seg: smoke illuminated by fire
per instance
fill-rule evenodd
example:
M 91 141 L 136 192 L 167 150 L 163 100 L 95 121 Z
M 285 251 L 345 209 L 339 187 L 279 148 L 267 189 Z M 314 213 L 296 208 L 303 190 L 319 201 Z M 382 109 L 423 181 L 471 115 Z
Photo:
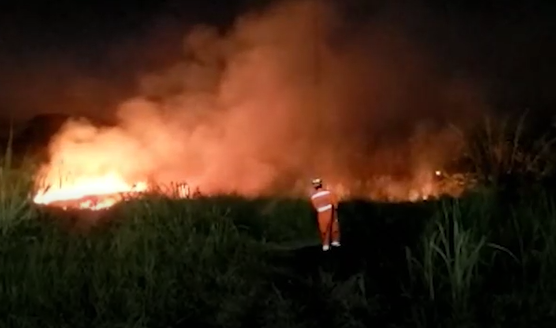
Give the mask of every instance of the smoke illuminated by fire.
M 199 27 L 191 31 L 185 39 L 183 60 L 166 70 L 142 78 L 137 96 L 122 103 L 116 114 L 118 122 L 116 126 L 99 128 L 84 120 L 69 121 L 52 141 L 49 148 L 51 160 L 40 171 L 41 184 L 50 188 L 37 194 L 35 201 L 42 204 L 87 198 L 93 196 L 140 192 L 150 185 L 182 181 L 206 194 L 233 192 L 251 196 L 263 193 L 306 193 L 309 180 L 318 175 L 344 195 L 363 196 L 387 200 L 414 200 L 437 195 L 442 192 L 435 182 L 435 172 L 460 151 L 459 139 L 447 126 L 448 121 L 459 121 L 483 110 L 482 102 L 466 83 L 443 77 L 428 56 L 404 34 L 404 30 L 388 20 L 376 20 L 367 26 L 350 26 L 330 8 L 307 1 L 298 0 L 279 4 L 260 14 L 251 14 L 238 19 L 233 29 L 223 36 L 210 27 Z M 86 199 L 81 206 L 92 207 Z

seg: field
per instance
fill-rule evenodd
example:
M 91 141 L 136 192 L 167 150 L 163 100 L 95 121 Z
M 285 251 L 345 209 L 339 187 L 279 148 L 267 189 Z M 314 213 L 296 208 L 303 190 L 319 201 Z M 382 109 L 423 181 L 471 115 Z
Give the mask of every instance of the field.
M 2 266 L 0 290 L 0 327 L 93 327 L 97 328 L 160 327 L 452 327 L 552 327 L 556 316 L 556 284 L 553 278 L 556 271 L 556 202 L 550 188 L 542 183 L 549 175 L 549 160 L 530 146 L 516 147 L 522 143 L 507 137 L 500 139 L 512 155 L 477 162 L 485 176 L 482 186 L 458 199 L 448 198 L 425 202 L 397 204 L 352 200 L 343 202 L 339 209 L 343 235 L 343 247 L 330 253 L 321 253 L 312 210 L 306 200 L 269 198 L 250 199 L 228 196 L 173 201 L 156 195 L 118 205 L 107 211 L 94 213 L 68 212 L 33 206 L 28 200 L 31 177 L 22 171 L 10 168 L 10 155 L 6 156 L 0 178 L 0 262 Z M 83 225 L 87 220 L 104 221 L 94 226 Z M 480 154 L 491 154 L 488 147 L 482 147 Z M 529 180 L 532 172 L 544 179 Z M 494 147 L 496 142 L 490 139 L 483 144 Z M 544 162 L 542 170 L 536 165 Z M 541 148 L 548 148 L 546 140 Z

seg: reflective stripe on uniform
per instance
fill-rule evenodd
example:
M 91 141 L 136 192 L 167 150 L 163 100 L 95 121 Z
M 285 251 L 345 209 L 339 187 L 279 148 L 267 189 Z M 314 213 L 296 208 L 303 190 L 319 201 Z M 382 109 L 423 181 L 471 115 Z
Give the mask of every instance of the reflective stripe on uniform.
M 330 193 L 330 191 L 324 190 L 325 191 L 320 191 L 316 193 L 311 196 L 311 199 L 314 199 L 322 196 L 329 195 Z
M 327 190 L 323 190 L 317 192 L 311 196 L 311 199 L 314 200 L 320 197 L 327 196 L 328 196 L 332 193 L 331 192 Z M 333 207 L 333 205 L 329 203 L 329 204 L 321 206 L 316 208 L 317 212 L 323 212 L 329 210 Z
M 322 206 L 317 208 L 317 212 L 322 212 L 332 209 L 332 205 L 330 204 L 328 205 Z

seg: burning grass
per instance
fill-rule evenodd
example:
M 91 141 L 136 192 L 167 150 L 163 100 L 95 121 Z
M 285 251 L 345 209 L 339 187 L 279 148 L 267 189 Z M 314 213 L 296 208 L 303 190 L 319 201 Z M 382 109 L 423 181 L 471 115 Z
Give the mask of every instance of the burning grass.
M 177 200 L 164 197 L 154 197 L 126 202 L 99 213 L 111 219 L 84 235 L 72 233 L 60 227 L 53 215 L 71 215 L 67 210 L 56 213 L 43 210 L 33 212 L 32 220 L 15 220 L 3 232 L 0 247 L 3 266 L 0 296 L 5 305 L 0 312 L 2 324 L 7 327 L 34 327 L 39 324 L 49 327 L 80 327 L 85 322 L 96 327 L 171 327 L 185 325 L 211 327 L 239 327 L 249 324 L 286 327 L 312 327 L 311 321 L 356 328 L 389 321 L 402 326 L 438 327 L 450 324 L 468 324 L 486 321 L 501 325 L 554 319 L 550 313 L 554 304 L 551 296 L 556 290 L 552 277 L 555 271 L 556 217 L 554 200 L 547 194 L 531 194 L 510 205 L 496 194 L 481 193 L 457 200 L 448 199 L 423 203 L 387 204 L 345 201 L 340 208 L 345 241 L 343 253 L 329 255 L 327 261 L 321 256 L 309 204 L 300 199 L 243 199 L 239 197 L 202 198 Z M 281 250 L 278 245 L 297 244 L 301 240 L 318 247 L 295 250 Z M 3 205 L 2 220 L 4 228 L 11 217 Z M 522 320 L 512 317 L 516 310 L 523 314 Z M 386 295 L 404 295 L 393 298 Z
M 65 211 L 57 207 L 50 209 L 35 206 L 31 192 L 34 182 L 28 170 L 12 168 L 8 151 L 0 176 L 0 216 L 1 220 L 0 257 L 2 268 L 0 283 L 0 324 L 6 327 L 182 327 L 241 327 L 249 325 L 269 327 L 302 327 L 325 326 L 360 327 L 389 324 L 401 327 L 433 327 L 481 325 L 527 327 L 553 321 L 556 306 L 552 296 L 556 291 L 553 276 L 556 270 L 556 202 L 550 191 L 525 186 L 508 195 L 491 186 L 468 194 L 459 199 L 445 198 L 423 202 L 387 203 L 346 200 L 339 207 L 345 246 L 337 253 L 323 255 L 319 249 L 316 228 L 308 202 L 298 198 L 220 196 L 180 199 L 165 192 L 150 193 L 118 203 L 104 211 Z M 58 224 L 62 217 L 83 221 L 85 217 L 98 223 L 81 235 Z
M 451 133 L 442 134 L 441 146 L 447 139 L 453 142 L 445 147 L 459 149 L 459 153 L 450 158 L 431 160 L 427 157 L 436 152 L 449 154 L 455 151 L 425 150 L 429 148 L 440 148 L 433 143 L 439 132 L 422 133 L 394 156 L 396 148 L 383 152 L 378 152 L 372 167 L 365 169 L 365 164 L 357 164 L 363 168 L 360 178 L 342 169 L 324 177 L 329 188 L 334 189 L 341 199 L 364 198 L 376 201 L 393 202 L 416 201 L 439 198 L 446 195 L 457 197 L 478 184 L 495 184 L 506 174 L 527 174 L 542 178 L 554 174 L 554 139 L 546 135 L 539 138 L 531 138 L 525 133 L 524 116 L 516 120 L 506 119 L 493 126 L 491 119 L 487 119 L 483 129 L 469 130 L 452 129 Z M 34 202 L 38 204 L 65 207 L 96 209 L 109 208 L 123 199 L 138 197 L 145 193 L 160 193 L 179 198 L 186 198 L 194 194 L 217 194 L 236 193 L 248 196 L 257 196 L 262 194 L 275 195 L 280 194 L 292 197 L 304 197 L 307 192 L 307 174 L 302 171 L 287 172 L 273 171 L 272 178 L 253 171 L 245 183 L 234 178 L 211 177 L 205 172 L 202 179 L 195 176 L 186 176 L 184 172 L 170 171 L 169 175 L 186 181 L 168 184 L 162 176 L 168 175 L 164 169 L 157 170 L 143 169 L 141 162 L 125 161 L 109 156 L 109 152 L 118 152 L 117 145 L 108 151 L 96 144 L 75 140 L 69 137 L 90 126 L 69 121 L 63 132 L 54 139 L 51 154 L 53 158 L 40 166 L 36 175 Z M 402 161 L 393 159 L 405 155 L 411 158 Z M 385 163 L 380 167 L 375 166 L 382 158 Z M 256 193 L 249 185 L 257 185 Z M 456 161 L 456 170 L 449 168 Z M 98 133 L 89 131 L 85 135 Z M 239 161 L 250 162 L 248 158 Z M 96 153 L 103 155 L 97 159 Z M 318 165 L 314 171 L 320 172 Z M 306 166 L 303 171 L 310 171 Z

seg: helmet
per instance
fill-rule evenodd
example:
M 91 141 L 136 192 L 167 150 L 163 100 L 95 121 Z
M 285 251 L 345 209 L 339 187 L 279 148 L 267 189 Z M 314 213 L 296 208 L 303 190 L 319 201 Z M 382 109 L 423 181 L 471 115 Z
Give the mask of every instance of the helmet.
M 322 186 L 322 179 L 318 178 L 316 178 L 312 180 L 312 185 L 316 187 L 321 186 Z

